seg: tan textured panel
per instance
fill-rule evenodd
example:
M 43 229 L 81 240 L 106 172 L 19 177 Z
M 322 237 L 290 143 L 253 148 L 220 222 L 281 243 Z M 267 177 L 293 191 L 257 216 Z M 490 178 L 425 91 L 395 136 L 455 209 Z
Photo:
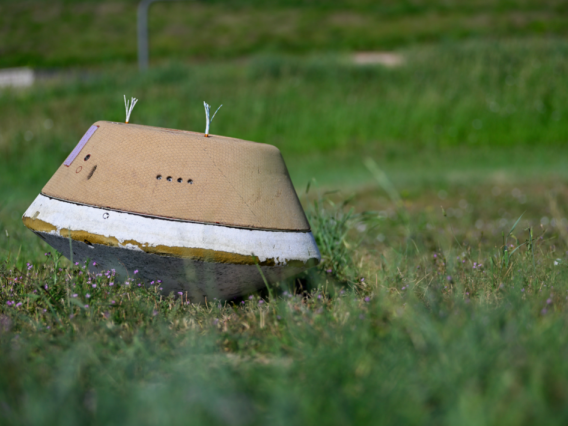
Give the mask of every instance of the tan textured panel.
M 44 195 L 84 204 L 149 215 L 199 222 L 249 228 L 307 231 L 309 226 L 290 179 L 283 159 L 278 149 L 270 145 L 211 135 L 208 139 L 199 133 L 128 124 L 99 121 L 95 123 L 99 128 L 68 168 L 62 165 L 42 190 Z M 187 183 L 190 178 L 194 184 Z

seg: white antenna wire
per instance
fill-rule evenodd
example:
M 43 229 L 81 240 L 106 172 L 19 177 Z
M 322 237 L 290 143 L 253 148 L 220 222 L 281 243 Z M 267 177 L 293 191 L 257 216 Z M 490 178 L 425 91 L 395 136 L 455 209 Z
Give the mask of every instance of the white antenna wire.
M 217 109 L 211 118 L 210 117 L 210 105 L 209 105 L 205 102 L 204 101 L 204 105 L 206 117 L 206 124 L 205 137 L 209 137 L 209 132 L 210 124 L 213 120 L 216 114 L 223 105 L 221 104 Z
M 125 96 L 124 94 L 124 98 L 126 113 L 126 119 L 125 123 L 128 123 L 130 118 L 131 113 L 135 105 L 138 101 L 139 100 L 133 97 L 132 97 L 130 101 L 127 101 Z

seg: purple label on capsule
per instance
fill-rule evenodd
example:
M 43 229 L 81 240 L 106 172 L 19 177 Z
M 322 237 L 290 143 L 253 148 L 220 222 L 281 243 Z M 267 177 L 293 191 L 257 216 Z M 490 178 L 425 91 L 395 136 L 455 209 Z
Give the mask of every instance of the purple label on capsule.
M 89 128 L 89 129 L 81 139 L 77 145 L 74 149 L 69 155 L 63 164 L 68 167 L 69 167 L 76 157 L 80 152 L 98 128 L 98 126 L 94 125 Z

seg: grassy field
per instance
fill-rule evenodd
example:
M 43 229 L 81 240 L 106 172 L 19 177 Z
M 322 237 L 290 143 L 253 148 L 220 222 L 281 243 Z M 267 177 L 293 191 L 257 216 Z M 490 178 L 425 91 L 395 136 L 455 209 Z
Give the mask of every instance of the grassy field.
M 382 208 L 376 213 L 357 213 L 331 199 L 313 199 L 306 208 L 325 261 L 298 281 L 281 283 L 270 291 L 225 303 L 214 300 L 205 305 L 187 305 L 184 298 L 162 297 L 155 285 L 145 289 L 134 276 L 125 283 L 116 281 L 111 271 L 99 276 L 88 275 L 80 265 L 69 267 L 54 253 L 34 263 L 21 252 L 25 264 L 15 269 L 13 256 L 0 265 L 0 346 L 0 414 L 4 424 L 237 424 L 433 424 L 500 425 L 565 424 L 568 377 L 565 360 L 568 343 L 565 334 L 568 301 L 566 240 L 567 184 L 556 182 L 534 186 L 483 185 L 447 188 L 447 192 L 416 191 L 401 202 L 382 178 L 374 188 L 359 193 L 356 203 L 359 208 Z M 394 201 L 385 200 L 387 191 L 393 195 Z
M 156 63 L 173 58 L 183 61 L 246 56 L 260 52 L 271 53 L 347 52 L 358 50 L 390 50 L 419 43 L 435 43 L 482 37 L 498 39 L 505 37 L 564 36 L 568 33 L 567 4 L 557 0 L 402 0 L 367 0 L 311 1 L 283 0 L 265 2 L 258 0 L 231 0 L 162 2 L 152 6 L 149 22 L 152 60 Z M 136 0 L 109 1 L 57 0 L 46 2 L 38 0 L 4 0 L 0 5 L 0 67 L 29 65 L 35 67 L 95 66 L 99 68 L 120 62 L 131 63 L 136 61 Z
M 2 64 L 22 65 L 98 64 L 90 68 L 73 68 L 46 76 L 30 89 L 0 91 L 0 415 L 1 424 L 312 424 L 521 425 L 566 424 L 568 391 L 566 316 L 568 305 L 568 187 L 566 106 L 568 42 L 559 37 L 537 38 L 538 24 L 527 24 L 526 15 L 542 19 L 549 34 L 563 34 L 561 3 L 474 2 L 470 4 L 406 2 L 351 4 L 352 16 L 367 16 L 373 11 L 396 26 L 406 21 L 404 36 L 391 44 L 375 35 L 376 45 L 323 46 L 308 38 L 304 45 L 337 52 L 300 56 L 284 54 L 305 52 L 299 38 L 282 48 L 277 35 L 262 45 L 268 53 L 239 57 L 251 52 L 238 37 L 248 10 L 274 17 L 274 10 L 251 1 L 237 3 L 225 37 L 235 38 L 235 59 L 222 59 L 222 33 L 211 39 L 212 59 L 187 64 L 181 56 L 140 76 L 125 50 L 93 49 L 88 59 L 83 44 L 94 34 L 86 17 L 81 34 L 75 14 L 120 10 L 135 3 L 57 3 L 62 33 L 79 34 L 68 47 L 54 42 L 47 56 L 0 56 Z M 240 299 L 195 305 L 159 292 L 158 284 L 146 287 L 133 276 L 126 283 L 115 280 L 111 271 L 95 277 L 62 258 L 21 225 L 21 215 L 94 120 L 123 121 L 123 94 L 140 98 L 131 118 L 134 123 L 204 131 L 203 102 L 224 105 L 212 125 L 213 133 L 274 144 L 281 149 L 323 255 L 322 264 L 297 278 Z M 344 52 L 395 46 L 406 62 L 400 67 L 355 66 Z M 279 1 L 272 6 L 293 17 L 292 9 L 304 11 L 294 25 L 310 25 L 310 16 L 332 16 L 343 8 L 313 1 L 308 4 Z M 155 30 L 159 22 L 188 7 L 214 20 L 219 2 L 155 6 Z M 516 38 L 459 40 L 468 28 L 456 16 L 476 22 L 481 35 L 498 36 L 501 30 Z M 0 11 L 22 11 L 13 22 L 26 22 L 31 12 L 16 2 L 3 2 Z M 443 18 L 432 38 L 419 38 L 433 21 Z M 157 48 L 154 53 L 159 62 L 180 46 Z M 45 35 L 45 25 L 40 23 L 26 41 Z M 326 25 L 312 35 L 329 41 Z M 112 44 L 114 32 L 106 31 L 100 43 Z M 491 26 L 472 16 L 490 13 Z M 34 53 L 13 42 L 14 52 Z M 440 42 L 414 45 L 411 38 Z M 190 45 L 190 55 L 205 57 Z M 522 22 L 512 30 L 504 22 Z M 2 23 L 2 31 L 20 31 Z M 109 66 L 99 66 L 107 54 Z

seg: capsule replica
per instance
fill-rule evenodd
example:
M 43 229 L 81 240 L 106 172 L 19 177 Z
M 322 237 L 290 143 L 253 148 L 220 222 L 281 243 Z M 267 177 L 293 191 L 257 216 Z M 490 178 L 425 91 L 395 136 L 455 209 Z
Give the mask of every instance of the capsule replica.
M 119 278 L 135 277 L 138 282 L 160 281 L 164 294 L 183 292 L 194 303 L 207 299 L 230 299 L 265 287 L 264 280 L 277 281 L 296 274 L 320 262 L 319 251 L 279 150 L 274 146 L 215 135 L 206 134 L 133 124 L 100 121 L 93 124 L 23 215 L 24 224 L 56 250 L 73 261 L 88 262 L 91 273 L 114 269 Z

